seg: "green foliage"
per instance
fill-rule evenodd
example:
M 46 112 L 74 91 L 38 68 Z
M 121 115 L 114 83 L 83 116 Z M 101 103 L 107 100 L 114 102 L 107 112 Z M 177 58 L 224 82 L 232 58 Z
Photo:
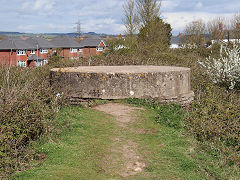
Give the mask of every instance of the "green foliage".
M 172 36 L 171 32 L 172 30 L 171 25 L 165 22 L 160 18 L 159 17 L 155 17 L 144 26 L 140 29 L 138 36 L 138 42 L 141 50 L 147 49 L 145 50 L 153 52 L 156 51 L 160 51 L 162 52 L 167 49 L 169 48 L 171 37 Z
M 58 138 L 44 143 L 35 143 L 36 152 L 47 157 L 42 163 L 39 159 L 34 160 L 34 167 L 26 171 L 15 174 L 14 178 L 19 179 L 100 179 L 123 179 L 118 173 L 126 166 L 123 166 L 125 158 L 121 148 L 130 141 L 136 142 L 138 146 L 133 148 L 137 151 L 139 155 L 147 165 L 143 172 L 129 177 L 126 179 L 171 179 L 174 177 L 182 179 L 224 179 L 229 179 L 237 177 L 235 169 L 228 168 L 219 170 L 216 163 L 218 156 L 216 152 L 209 152 L 210 156 L 197 149 L 197 142 L 190 136 L 179 130 L 161 123 L 156 123 L 155 118 L 158 113 L 149 107 L 153 106 L 147 105 L 148 108 L 140 112 L 134 111 L 140 116 L 133 122 L 127 125 L 128 127 L 123 132 L 122 127 L 118 126 L 112 117 L 94 110 L 77 107 L 62 108 L 58 114 L 57 118 L 59 123 L 66 128 L 65 119 L 69 120 L 70 129 L 65 129 Z M 148 101 L 131 99 L 129 102 L 140 104 L 144 104 Z M 209 162 L 207 160 L 211 161 L 215 167 Z M 152 100 L 147 102 L 154 103 Z M 115 141 L 116 138 L 121 140 Z M 123 163 L 116 163 L 118 161 Z
M 179 129 L 183 127 L 183 125 L 185 117 L 185 113 L 182 109 L 181 106 L 174 104 L 165 104 L 167 105 L 158 106 L 156 109 L 158 116 L 156 120 L 159 124 L 160 123 L 168 125 L 170 127 L 174 127 L 175 129 Z
M 160 17 L 161 11 L 160 13 L 161 7 L 161 3 L 158 3 L 157 0 L 136 0 L 137 8 L 136 6 L 137 11 L 137 15 L 140 22 L 142 24 L 145 26 L 147 24 L 156 17 Z
M 144 106 L 154 110 L 156 112 L 155 121 L 160 124 L 164 124 L 170 127 L 177 129 L 183 128 L 184 125 L 183 125 L 185 118 L 186 113 L 182 108 L 180 105 L 174 104 L 165 104 L 161 105 L 157 102 L 153 100 L 135 99 L 128 99 L 127 102 L 131 104 L 134 104 L 140 106 Z
M 48 65 L 50 66 L 54 66 L 56 64 L 60 63 L 62 61 L 62 57 L 55 55 L 54 55 L 49 58 L 49 62 Z
M 219 148 L 214 141 L 220 142 L 216 135 L 212 135 L 212 141 L 204 137 L 204 131 L 207 131 L 207 127 L 210 126 L 209 132 L 215 131 L 221 132 L 222 124 L 218 127 L 210 123 L 203 124 L 211 120 L 208 114 L 206 115 L 209 119 L 204 122 L 197 116 L 203 111 L 199 106 L 193 105 L 199 108 L 197 112 L 189 109 L 189 112 L 196 112 L 194 113 L 198 118 L 198 124 L 192 113 L 191 115 L 184 109 L 188 109 L 189 107 L 182 108 L 178 105 L 172 104 L 168 104 L 162 105 L 152 100 L 127 99 L 126 102 L 132 104 L 139 106 L 144 106 L 149 110 L 145 112 L 151 114 L 151 119 L 155 122 L 152 128 L 157 129 L 160 135 L 152 134 L 148 134 L 144 136 L 144 141 L 141 143 L 147 144 L 146 150 L 151 157 L 156 160 L 151 160 L 147 169 L 150 172 L 157 171 L 159 162 L 164 162 L 159 160 L 163 157 L 167 160 L 164 164 L 167 164 L 167 169 L 172 168 L 168 163 L 173 160 L 178 163 L 174 165 L 175 169 L 171 172 L 175 173 L 180 170 L 182 172 L 177 176 L 186 179 L 198 179 L 196 175 L 192 176 L 193 171 L 201 174 L 201 179 L 234 179 L 239 177 L 239 168 L 237 165 L 237 161 L 239 154 L 229 148 L 225 148 L 225 153 L 223 150 L 226 146 L 222 143 L 222 148 Z M 203 139 L 193 138 L 200 135 Z M 155 145 L 161 143 L 160 148 Z M 157 148 L 157 153 L 153 151 Z M 161 169 L 165 166 L 161 165 Z M 228 160 L 226 158 L 228 154 Z M 235 117 L 240 115 L 237 114 Z M 150 124 L 149 122 L 145 124 Z M 164 179 L 169 179 L 165 177 Z M 227 127 L 225 123 L 226 129 Z
M 231 161 L 236 163 L 240 166 L 240 161 L 239 157 L 240 153 L 240 128 L 240 105 L 234 103 L 235 94 L 232 93 L 223 89 L 217 88 L 211 85 L 208 85 L 205 90 L 204 94 L 200 101 L 193 103 L 191 113 L 188 119 L 190 131 L 194 134 L 199 141 L 204 142 L 214 143 L 217 148 L 225 155 L 225 161 L 227 162 Z
M 87 109 L 75 106 L 72 107 L 66 107 L 61 109 L 57 115 L 56 119 L 63 128 L 57 139 L 53 138 L 49 141 L 41 143 L 37 142 L 34 144 L 37 154 L 41 154 L 47 157 L 44 162 L 36 159 L 34 161 L 34 168 L 29 169 L 14 176 L 14 179 L 86 179 L 108 179 L 112 176 L 106 173 L 101 166 L 103 159 L 109 152 L 107 147 L 109 147 L 117 133 L 121 133 L 120 129 L 114 122 L 112 118 L 102 113 L 94 111 L 93 109 Z M 65 124 L 67 118 L 68 122 L 68 125 Z
M 28 161 L 32 158 L 31 154 L 26 146 L 32 141 L 36 140 L 43 134 L 49 133 L 53 128 L 52 123 L 55 113 L 58 109 L 59 105 L 58 99 L 54 96 L 54 92 L 49 85 L 49 71 L 45 68 L 37 68 L 33 69 L 13 67 L 9 69 L 5 68 L 0 68 L 0 136 L 1 134 L 0 143 L 0 168 L 1 166 L 0 176 L 6 176 L 19 168 L 24 169 Z
M 125 38 L 113 39 L 107 41 L 108 46 L 107 53 L 106 51 L 105 55 L 112 54 L 116 54 L 128 56 L 128 55 L 133 54 L 136 52 L 137 48 L 137 42 L 136 35 L 131 35 L 133 36 L 126 36 Z

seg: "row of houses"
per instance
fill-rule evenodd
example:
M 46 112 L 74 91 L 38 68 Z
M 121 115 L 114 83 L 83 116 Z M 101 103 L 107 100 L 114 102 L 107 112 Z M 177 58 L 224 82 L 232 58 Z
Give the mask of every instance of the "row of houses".
M 106 49 L 106 44 L 103 39 L 97 38 L 90 38 L 82 40 L 80 43 L 76 41 L 68 36 L 58 36 L 49 41 L 43 38 L 39 37 L 11 37 L 4 39 L 0 41 L 0 64 L 16 66 L 27 67 L 35 67 L 42 66 L 48 63 L 49 57 L 54 54 L 56 54 L 66 59 L 78 59 L 82 57 L 85 58 L 96 55 L 101 55 Z

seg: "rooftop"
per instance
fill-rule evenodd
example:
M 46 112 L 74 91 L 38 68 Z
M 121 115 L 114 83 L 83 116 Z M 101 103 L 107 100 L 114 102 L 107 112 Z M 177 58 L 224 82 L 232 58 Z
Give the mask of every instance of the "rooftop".
M 70 37 L 66 36 L 58 36 L 54 38 L 53 37 L 52 41 L 49 42 L 56 48 L 81 48 L 82 46 L 76 41 Z
M 10 37 L 12 38 L 7 38 L 0 41 L 0 49 L 3 50 L 9 50 L 14 49 L 12 50 L 27 49 L 34 49 L 32 45 L 24 40 L 18 37 Z
M 102 39 L 98 38 L 88 38 L 83 40 L 80 42 L 80 45 L 83 47 L 98 47 L 102 40 L 104 43 L 105 44 L 106 44 Z

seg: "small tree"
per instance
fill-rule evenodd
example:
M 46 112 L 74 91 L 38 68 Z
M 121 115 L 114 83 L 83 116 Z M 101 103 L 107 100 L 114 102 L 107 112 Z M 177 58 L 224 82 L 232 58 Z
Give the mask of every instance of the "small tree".
M 234 89 L 235 87 L 239 87 L 240 79 L 240 48 L 237 44 L 233 43 L 233 48 L 228 48 L 227 45 L 221 44 L 220 54 L 220 58 L 218 59 L 212 58 L 210 57 L 205 59 L 207 60 L 203 62 L 199 61 L 200 65 L 205 68 L 206 72 L 210 77 L 214 83 L 218 83 L 228 87 L 230 89 Z
M 160 17 L 161 1 L 153 0 L 126 0 L 126 1 L 123 7 L 124 11 L 124 16 L 123 21 L 126 27 L 128 35 L 126 39 L 125 44 L 128 48 L 132 49 L 139 45 L 145 49 L 157 50 L 164 49 L 168 48 L 170 44 L 171 35 L 171 28 L 170 24 L 164 22 Z M 139 31 L 137 38 L 137 42 L 134 33 L 134 32 Z M 135 6 L 136 3 L 136 8 Z
M 138 35 L 138 41 L 140 45 L 141 46 L 145 48 L 148 47 L 153 51 L 154 50 L 160 51 L 165 50 L 169 47 L 172 34 L 171 33 L 172 29 L 170 25 L 162 20 L 161 18 L 157 17 L 155 17 L 150 21 L 143 27 L 140 30 L 140 31 Z
M 225 30 L 227 29 L 226 24 L 226 19 L 221 17 L 216 17 L 218 18 L 213 19 L 209 21 L 208 21 L 207 25 L 207 29 L 210 36 L 210 39 L 213 40 L 220 40 L 221 38 L 221 36 L 225 36 L 226 32 Z
M 206 27 L 204 22 L 202 21 L 204 20 L 198 19 L 200 20 L 193 21 L 186 25 L 185 30 L 184 28 L 183 38 L 186 44 L 195 45 L 198 47 L 204 43 L 205 41 L 205 36 L 204 36 L 206 32 Z

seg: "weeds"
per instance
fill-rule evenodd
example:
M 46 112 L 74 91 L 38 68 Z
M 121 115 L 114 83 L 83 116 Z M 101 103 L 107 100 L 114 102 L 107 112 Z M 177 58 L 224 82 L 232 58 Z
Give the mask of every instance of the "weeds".
M 24 169 L 27 165 L 26 163 L 32 158 L 32 154 L 26 146 L 33 141 L 37 139 L 42 135 L 51 132 L 54 128 L 52 125 L 52 121 L 58 108 L 59 103 L 58 103 L 53 91 L 49 85 L 48 72 L 45 68 L 39 69 L 30 69 L 13 67 L 9 69 L 4 68 L 0 69 L 1 76 L 0 83 L 0 127 L 0 162 L 1 172 L 0 176 L 6 176 L 17 170 Z
M 131 104 L 136 104 L 134 105 L 143 106 L 152 109 L 156 112 L 155 121 L 160 124 L 164 124 L 169 127 L 171 127 L 175 129 L 179 129 L 184 127 L 184 121 L 186 117 L 186 113 L 182 108 L 180 105 L 174 104 L 165 104 L 161 105 L 155 101 L 151 100 L 137 99 L 128 99 L 127 102 Z

